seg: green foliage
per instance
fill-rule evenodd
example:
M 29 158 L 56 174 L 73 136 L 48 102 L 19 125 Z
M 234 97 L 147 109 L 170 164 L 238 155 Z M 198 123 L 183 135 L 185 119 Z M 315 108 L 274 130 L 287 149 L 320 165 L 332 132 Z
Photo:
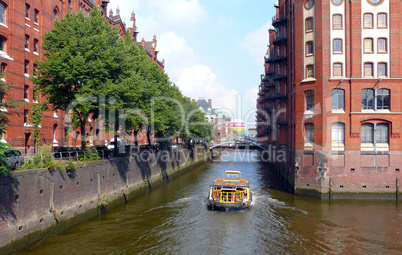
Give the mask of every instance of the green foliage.
M 43 38 L 43 48 L 46 59 L 41 62 L 37 62 L 38 66 L 36 77 L 31 78 L 32 82 L 38 85 L 40 91 L 47 99 L 54 109 L 67 110 L 72 110 L 72 121 L 73 128 L 81 126 L 82 146 L 83 150 L 85 147 L 85 127 L 87 119 L 92 114 L 96 114 L 98 107 L 97 97 L 105 91 L 108 84 L 112 83 L 119 78 L 121 71 L 120 63 L 122 57 L 119 50 L 116 46 L 116 41 L 118 38 L 118 31 L 113 29 L 103 17 L 98 8 L 94 8 L 87 18 L 82 11 L 71 15 L 67 15 L 59 22 L 55 22 L 53 31 L 46 33 Z
M 41 125 L 43 118 L 43 114 L 44 112 L 50 110 L 47 106 L 47 101 L 43 101 L 45 102 L 41 102 L 32 105 L 32 109 L 29 112 L 29 118 L 32 122 L 32 126 L 34 135 L 34 141 L 35 151 L 37 151 L 39 145 L 39 141 L 40 137 L 39 128 Z M 34 93 L 37 93 L 37 90 L 35 86 Z
M 37 154 L 35 154 L 32 158 L 28 159 L 26 159 L 24 165 L 19 168 L 23 170 L 28 169 L 44 168 L 47 168 L 53 172 L 54 168 L 60 165 L 60 162 L 56 161 L 55 160 L 51 152 L 52 147 L 49 145 L 45 145 L 40 147 L 40 149 Z
M 6 176 L 10 173 L 9 164 L 5 159 L 5 154 L 7 150 L 12 148 L 13 147 L 7 144 L 3 143 L 0 142 L 0 177 L 2 176 Z
M 39 115 L 45 110 L 45 104 L 50 104 L 55 109 L 69 111 L 72 129 L 79 127 L 81 132 L 82 150 L 85 150 L 85 128 L 88 118 L 97 119 L 100 115 L 100 108 L 115 112 L 117 120 L 109 119 L 110 114 L 103 114 L 105 129 L 110 130 L 116 134 L 118 130 L 136 134 L 142 129 L 146 129 L 148 136 L 153 132 L 157 138 L 166 138 L 170 140 L 179 136 L 186 139 L 195 137 L 206 140 L 211 139 L 211 127 L 198 110 L 198 106 L 183 96 L 178 87 L 170 82 L 168 75 L 161 70 L 158 65 L 150 60 L 144 49 L 140 48 L 130 37 L 129 33 L 123 38 L 119 38 L 118 31 L 113 29 L 104 18 L 96 7 L 87 18 L 82 12 L 66 16 L 59 22 L 55 22 L 53 31 L 44 35 L 43 40 L 44 60 L 38 63 L 37 77 L 31 77 L 32 82 L 38 86 L 39 92 L 46 96 L 47 102 L 40 104 L 32 110 L 32 119 L 36 128 L 42 120 Z M 95 155 L 91 154 L 80 155 L 80 160 L 90 160 Z M 194 124 L 188 127 L 186 121 Z M 37 130 L 34 125 L 35 135 Z
M 108 204 L 108 200 L 110 199 L 109 195 L 105 194 L 107 195 L 104 195 L 99 201 L 98 206 L 102 207 L 106 207 Z
M 9 122 L 9 118 L 10 112 L 8 111 L 0 111 L 0 138 L 2 137 L 4 129 L 5 130 L 7 130 L 7 127 Z M 1 79 L 5 77 L 5 74 L 0 74 L 0 98 L 4 98 L 7 94 L 12 88 L 14 84 L 6 83 Z M 7 109 L 14 108 L 22 104 L 20 103 L 22 102 L 18 102 L 15 100 L 5 100 L 2 102 L 0 102 L 0 109 Z
M 67 172 L 70 173 L 72 173 L 77 170 L 77 163 L 75 161 L 69 160 L 66 165 L 65 167 Z
M 85 154 L 84 152 L 79 152 L 78 157 L 79 161 L 93 161 L 100 160 L 101 158 L 98 154 L 96 150 L 92 148 L 88 148 L 85 150 Z

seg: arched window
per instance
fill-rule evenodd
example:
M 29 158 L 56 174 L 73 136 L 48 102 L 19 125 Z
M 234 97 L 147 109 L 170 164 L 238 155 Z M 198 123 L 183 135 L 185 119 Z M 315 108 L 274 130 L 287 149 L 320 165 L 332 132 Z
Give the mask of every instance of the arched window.
M 306 133 L 305 139 L 306 141 L 304 142 L 308 143 L 312 143 L 310 144 L 314 143 L 314 124 L 310 123 L 306 123 L 308 124 L 305 124 L 305 129 Z
M 366 151 L 389 151 L 389 123 L 365 123 L 361 125 L 361 150 Z
M 376 103 L 376 110 L 389 110 L 390 108 L 390 90 L 386 89 L 379 89 L 377 90 Z
M 0 66 L 0 70 L 1 74 L 4 74 L 6 71 L 6 65 L 7 67 L 6 63 L 1 63 Z
M 6 52 L 6 38 L 0 36 L 0 51 Z
M 6 24 L 6 6 L 2 3 L 0 3 L 0 23 Z
M 343 144 L 345 140 L 344 134 L 345 128 L 345 124 L 343 123 L 338 122 L 332 124 L 332 135 L 331 137 L 332 143 L 339 143 Z
M 345 104 L 344 102 L 345 94 L 344 90 L 340 89 L 333 89 L 332 92 L 332 110 L 345 110 Z
M 363 89 L 362 92 L 362 109 L 365 110 L 370 110 L 374 109 L 374 90 L 372 89 Z
M 57 7 L 56 6 L 53 10 L 52 17 L 53 17 L 53 21 L 55 21 L 59 18 L 58 17 L 59 12 Z
M 308 111 L 314 111 L 314 92 L 313 90 L 309 90 L 305 92 L 305 110 Z
M 59 125 L 55 124 L 53 126 L 53 140 L 57 142 L 56 138 L 57 132 L 57 126 Z

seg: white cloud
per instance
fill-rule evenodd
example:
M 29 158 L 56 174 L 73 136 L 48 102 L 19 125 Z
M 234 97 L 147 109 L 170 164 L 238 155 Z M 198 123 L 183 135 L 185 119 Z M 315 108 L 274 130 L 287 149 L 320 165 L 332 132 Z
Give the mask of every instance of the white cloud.
M 192 28 L 207 17 L 207 11 L 198 0 L 151 0 L 153 1 L 145 0 L 138 0 L 134 1 L 124 0 L 119 0 L 117 1 L 112 1 L 109 5 L 108 9 L 112 9 L 114 13 L 118 5 L 120 9 L 120 15 L 124 21 L 126 21 L 130 27 L 131 23 L 129 20 L 130 14 L 133 10 L 136 14 L 136 20 L 139 31 L 139 39 L 144 38 L 149 41 L 155 33 L 157 35 L 170 30 L 173 26 L 176 31 L 184 30 Z
M 246 35 L 241 43 L 241 48 L 247 49 L 251 55 L 252 55 L 255 60 L 257 64 L 259 64 L 263 63 L 263 56 L 264 56 L 267 49 L 268 37 L 269 39 L 268 29 L 271 25 L 271 20 L 264 25 L 258 29 Z
M 161 35 L 158 39 L 158 44 L 157 48 L 159 52 L 158 59 L 160 60 L 165 59 L 166 63 L 166 71 L 173 82 L 175 82 L 179 79 L 180 73 L 184 68 L 190 66 L 194 65 L 200 61 L 198 56 L 195 53 L 194 49 L 189 46 L 183 37 L 177 35 L 173 32 L 168 32 Z
M 194 66 L 185 68 L 181 71 L 179 79 L 177 82 L 177 84 L 182 91 L 184 95 L 198 100 L 200 96 L 201 97 L 212 99 L 213 106 L 216 107 L 228 109 L 233 112 L 236 110 L 237 100 L 237 96 L 239 93 L 237 90 L 228 88 L 219 82 L 216 75 L 208 66 L 202 65 L 194 65 Z

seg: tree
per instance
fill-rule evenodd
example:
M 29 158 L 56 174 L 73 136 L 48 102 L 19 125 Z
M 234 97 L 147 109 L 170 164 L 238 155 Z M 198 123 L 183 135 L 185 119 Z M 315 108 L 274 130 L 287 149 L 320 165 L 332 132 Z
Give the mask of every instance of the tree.
M 48 102 L 46 100 L 43 102 L 39 102 L 33 105 L 30 111 L 29 112 L 29 118 L 32 122 L 32 126 L 34 135 L 34 152 L 38 151 L 39 142 L 40 136 L 39 129 L 42 123 L 43 118 L 43 114 L 44 112 L 49 110 L 48 105 L 47 107 Z M 36 96 L 38 92 L 36 86 L 34 89 L 34 94 L 36 94 Z
M 17 102 L 15 99 L 5 101 L 5 97 L 7 94 L 12 88 L 14 84 L 6 83 L 4 81 L 5 74 L 0 73 L 0 110 L 0 138 L 2 138 L 5 129 L 6 130 L 7 130 L 9 122 L 9 117 L 8 119 L 9 114 L 8 111 L 4 111 L 7 109 L 14 108 L 21 104 L 21 102 Z
M 45 33 L 43 40 L 43 47 L 45 60 L 38 62 L 37 77 L 32 77 L 33 83 L 37 85 L 41 93 L 47 98 L 47 102 L 52 106 L 53 110 L 72 110 L 72 128 L 80 127 L 82 148 L 85 149 L 85 128 L 88 118 L 92 115 L 97 114 L 99 95 L 106 90 L 106 87 L 118 80 L 121 73 L 121 68 L 120 64 L 123 57 L 120 50 L 115 46 L 118 39 L 118 31 L 113 29 L 103 17 L 98 9 L 95 7 L 87 18 L 82 11 L 70 15 L 66 15 L 60 22 L 56 21 L 54 25 L 54 31 Z

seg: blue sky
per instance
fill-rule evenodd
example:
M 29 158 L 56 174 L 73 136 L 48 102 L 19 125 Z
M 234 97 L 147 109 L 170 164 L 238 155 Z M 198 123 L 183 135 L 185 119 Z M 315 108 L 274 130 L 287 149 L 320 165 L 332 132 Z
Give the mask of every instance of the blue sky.
M 122 20 L 126 22 L 126 26 L 131 26 L 130 16 L 132 11 L 135 11 L 137 26 L 139 31 L 138 40 L 144 39 L 150 41 L 155 33 L 158 41 L 157 47 L 159 60 L 165 59 L 166 69 L 171 81 L 178 85 L 184 95 L 196 99 L 202 97 L 206 99 L 211 98 L 214 107 L 223 108 L 236 119 L 240 118 L 251 124 L 254 120 L 257 94 L 260 81 L 259 77 L 264 71 L 263 65 L 264 61 L 263 57 L 267 49 L 268 37 L 267 31 L 271 24 L 271 18 L 275 15 L 274 1 L 252 0 L 111 0 L 108 9 L 116 13 L 116 8 L 119 7 Z

